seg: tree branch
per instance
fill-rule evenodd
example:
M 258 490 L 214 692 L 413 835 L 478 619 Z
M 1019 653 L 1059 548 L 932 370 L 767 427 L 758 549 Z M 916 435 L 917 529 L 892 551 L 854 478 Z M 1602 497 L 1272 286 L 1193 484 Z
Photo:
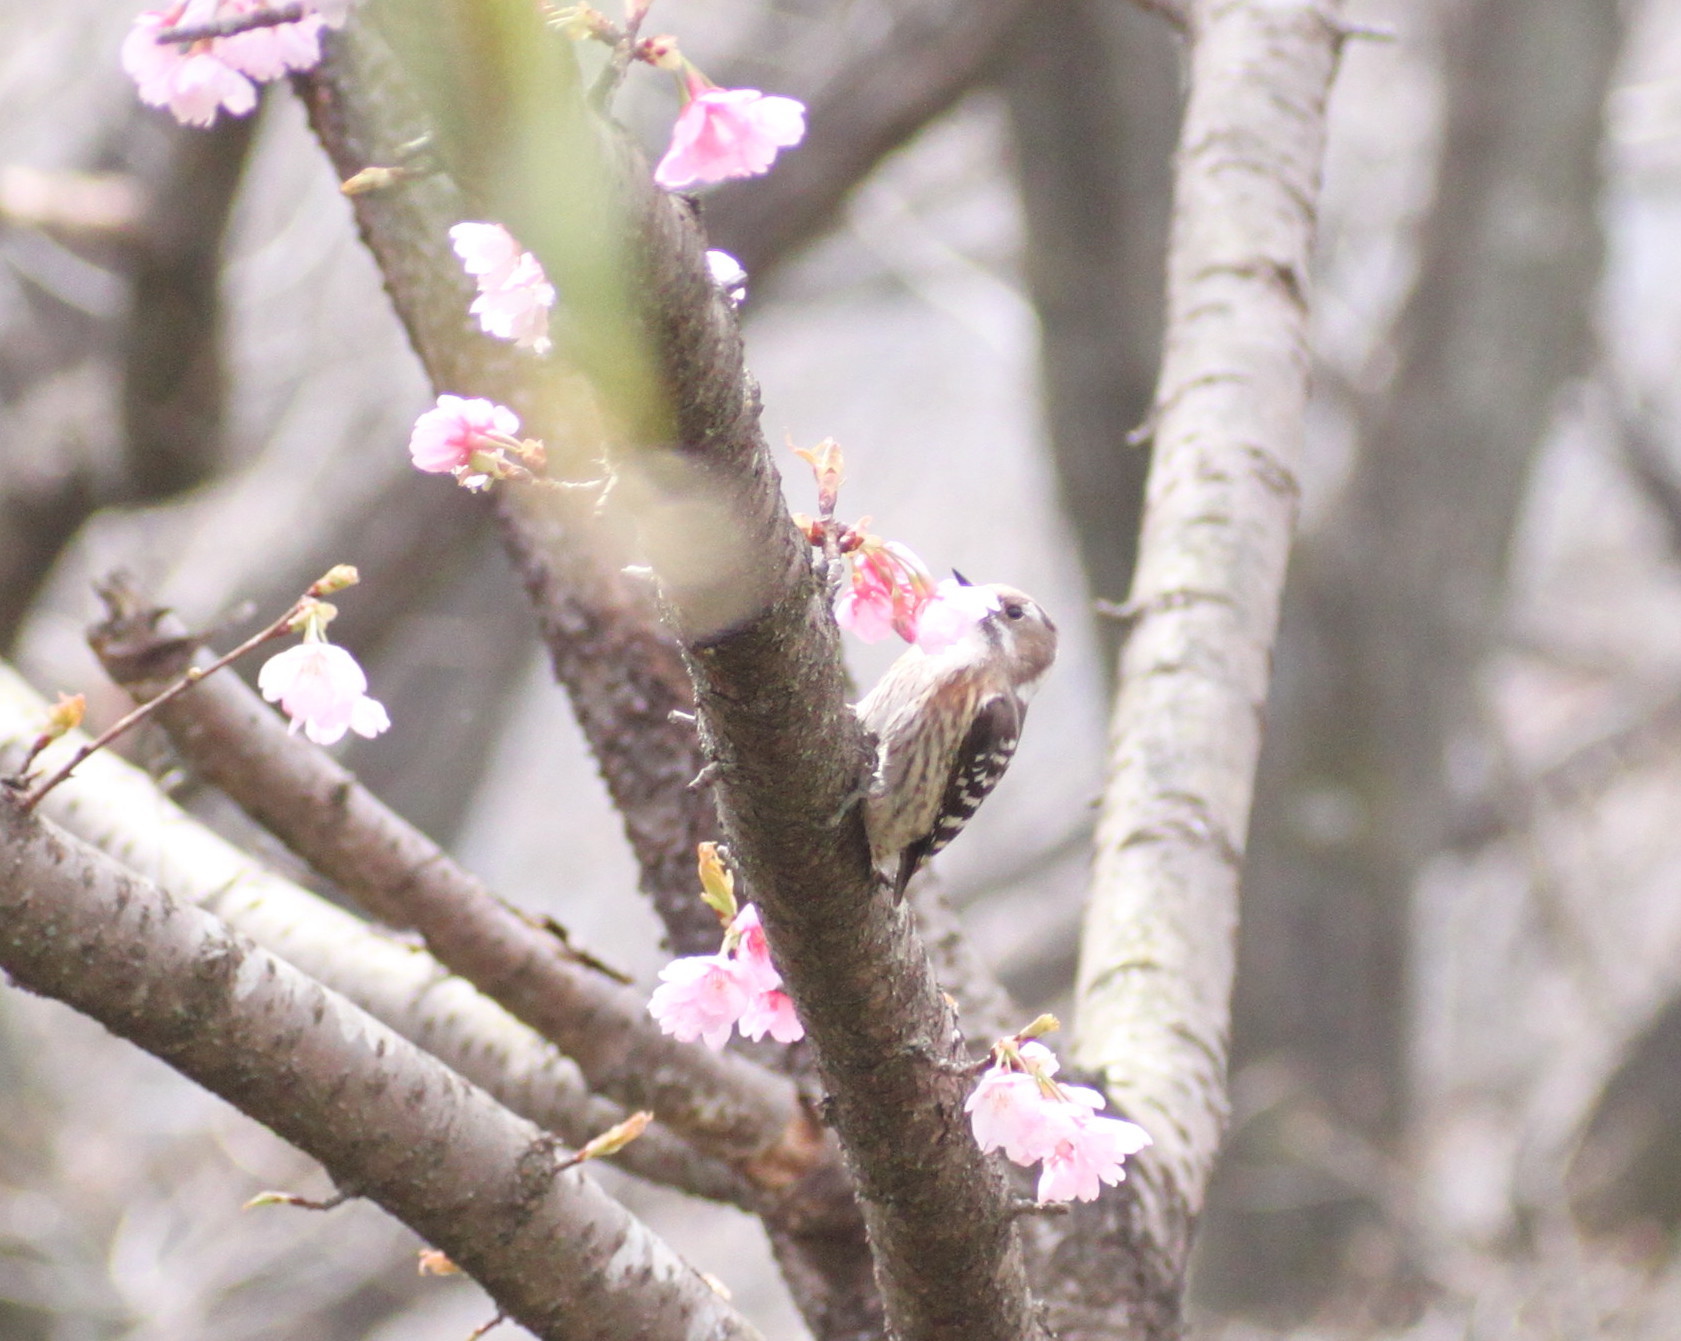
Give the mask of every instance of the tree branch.
M 589 1094 L 574 1062 L 425 953 L 387 935 L 261 866 L 175 806 L 146 775 L 108 751 L 91 757 L 78 770 L 75 783 L 43 800 L 40 813 L 132 870 L 146 873 L 180 898 L 204 909 L 388 1025 L 518 1112 L 576 1147 L 624 1118 L 624 1108 Z M 666 1128 L 656 1125 L 614 1157 L 614 1162 L 646 1179 L 750 1209 L 752 1197 L 744 1180 L 727 1166 L 699 1154 Z M 37 729 L 46 705 L 12 670 L 0 663 L 0 760 L 22 748 Z
M 321 1161 L 341 1189 L 370 1198 L 412 1227 L 483 1284 L 504 1311 L 543 1338 L 753 1338 L 758 1335 L 702 1278 L 580 1171 L 555 1172 L 564 1153 L 557 1143 L 388 1029 L 199 909 L 185 906 L 49 824 L 22 814 L 11 795 L 0 796 L 0 964 L 20 986 L 65 1002 L 153 1053 Z
M 1180 1295 L 1191 1230 L 1216 1154 L 1226 1113 L 1225 1064 L 1239 875 L 1281 590 L 1298 499 L 1297 475 L 1307 394 L 1307 290 L 1325 126 L 1325 101 L 1337 57 L 1339 0 L 1199 0 L 1194 7 L 1189 96 L 1176 167 L 1164 363 L 1156 399 L 1155 440 L 1140 558 L 1129 605 L 1139 613 L 1123 651 L 1110 761 L 1079 972 L 1077 1061 L 1102 1075 L 1117 1107 L 1152 1133 L 1156 1144 L 1130 1164 L 1126 1195 L 1114 1199 L 1112 1235 L 1136 1268 L 1108 1285 L 1147 1338 L 1178 1336 Z M 1081 1321 L 1089 1298 L 1068 1300 L 1069 1335 L 1121 1335 L 1110 1323 Z
M 573 493 L 499 490 L 496 507 L 504 542 L 533 600 L 555 666 L 619 809 L 642 869 L 642 880 L 680 953 L 710 952 L 718 947 L 718 923 L 695 895 L 695 844 L 719 836 L 716 812 L 706 788 L 690 792 L 687 784 L 709 763 L 693 727 L 672 721 L 672 710 L 693 708 L 692 691 L 676 641 L 653 620 L 650 589 L 622 576 L 626 538 Z M 467 202 L 449 177 L 441 173 L 356 198 L 357 222 L 437 390 L 489 396 L 519 409 L 527 431 L 548 441 L 552 460 L 598 473 L 600 445 L 579 403 L 590 398 L 557 364 L 520 357 L 471 331 L 465 313 L 472 294 L 447 243 L 447 228 L 462 218 L 500 217 L 561 276 L 543 247 L 544 227 Z M 806 1319 L 820 1339 L 867 1335 L 880 1327 L 880 1307 L 860 1214 L 833 1147 L 824 1161 L 762 1209 L 772 1244 Z M 434 131 L 391 53 L 365 24 L 355 23 L 328 43 L 324 65 L 300 84 L 314 127 L 342 177 L 372 163 L 392 161 L 402 145 Z M 567 190 L 568 177 L 551 161 L 537 175 L 554 189 Z M 443 32 L 442 22 L 419 22 L 410 14 L 402 32 Z M 530 50 L 549 50 L 549 35 L 528 33 Z M 437 86 L 441 97 L 453 96 L 447 73 Z
M 704 1151 L 731 1162 L 765 1186 L 780 1187 L 798 1178 L 820 1155 L 819 1140 L 792 1084 L 735 1055 L 682 1044 L 662 1033 L 648 1014 L 643 996 L 579 962 L 559 937 L 524 917 L 368 792 L 324 751 L 288 731 L 279 716 L 236 676 L 208 676 L 156 714 L 188 763 L 345 892 L 396 925 L 414 926 L 438 960 L 550 1040 L 577 1062 L 591 1087 L 632 1108 L 648 1108 Z M 147 607 L 126 587 L 105 592 L 111 615 L 89 638 L 109 673 L 139 701 L 148 701 L 187 670 L 194 653 L 159 625 L 164 612 Z
M 692 730 L 671 721 L 671 710 L 692 710 L 692 693 L 674 641 L 656 623 L 648 593 L 618 571 L 628 559 L 618 538 L 594 515 L 593 500 L 573 494 L 499 491 L 494 506 L 505 544 L 532 600 L 552 662 L 597 760 L 641 868 L 642 888 L 654 904 L 678 953 L 705 953 L 717 947 L 717 921 L 694 895 L 695 847 L 719 835 L 710 796 L 686 788 L 707 762 Z M 552 456 L 599 468 L 577 425 L 576 380 L 473 332 L 466 314 L 473 290 L 448 246 L 447 228 L 475 215 L 448 175 L 436 173 L 389 190 L 359 195 L 354 202 L 360 232 L 386 278 L 387 290 L 437 391 L 488 397 L 516 408 L 529 435 L 547 440 Z M 296 81 L 317 135 L 342 178 L 370 164 L 395 162 L 403 146 L 432 131 L 392 55 L 363 24 L 328 38 L 322 66 Z
M 836 823 L 871 761 L 849 704 L 834 621 L 803 536 L 791 523 L 758 421 L 757 391 L 746 374 L 733 310 L 709 279 L 704 239 L 690 208 L 654 187 L 645 162 L 627 140 L 587 121 L 575 81 L 551 63 L 523 59 L 543 41 L 526 9 L 513 3 L 497 6 L 495 23 L 471 29 L 481 42 L 476 89 L 450 88 L 439 126 L 472 127 L 472 139 L 442 150 L 445 161 L 476 161 L 490 207 L 532 248 L 564 291 L 584 290 L 574 326 L 600 319 L 578 351 L 608 420 L 618 505 L 636 520 L 642 555 L 655 571 L 694 678 L 702 737 L 722 765 L 713 789 L 735 862 L 760 909 L 788 989 L 798 1005 L 828 1097 L 825 1109 L 847 1149 L 859 1187 L 890 1329 L 902 1337 L 1020 1338 L 1037 1334 L 1007 1188 L 999 1169 L 979 1153 L 960 1108 L 965 1085 L 932 1063 L 961 1055 L 954 1021 L 907 912 L 876 887 L 856 809 Z M 620 312 L 596 267 L 629 235 L 626 311 Z M 645 337 L 646 381 L 622 346 L 627 330 Z M 475 147 L 488 142 L 503 150 L 493 173 Z M 492 89 L 482 125 L 470 116 L 472 100 Z M 507 126 L 504 107 L 526 108 L 528 126 Z

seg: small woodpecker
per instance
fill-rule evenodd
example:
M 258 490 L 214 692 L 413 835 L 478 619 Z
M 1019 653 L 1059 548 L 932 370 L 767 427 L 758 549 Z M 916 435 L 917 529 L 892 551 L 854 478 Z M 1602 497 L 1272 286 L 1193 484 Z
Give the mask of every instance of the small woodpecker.
M 911 646 L 855 708 L 860 720 L 878 741 L 876 768 L 864 801 L 865 821 L 874 863 L 900 899 L 916 871 L 955 837 L 1004 774 L 1017 746 L 1029 699 L 1056 656 L 1057 628 L 1039 604 L 1016 588 L 995 584 L 978 588 L 996 597 L 993 608 L 954 645 L 933 655 Z

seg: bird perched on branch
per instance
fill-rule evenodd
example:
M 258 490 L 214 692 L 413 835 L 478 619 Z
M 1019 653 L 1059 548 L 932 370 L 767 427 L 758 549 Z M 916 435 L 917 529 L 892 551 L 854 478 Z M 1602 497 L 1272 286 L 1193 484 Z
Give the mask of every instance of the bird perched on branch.
M 900 899 L 915 872 L 955 837 L 1005 772 L 1017 746 L 1029 699 L 1055 658 L 1058 630 L 1039 604 L 1016 588 L 995 584 L 970 588 L 986 610 L 967 632 L 944 650 L 929 654 L 912 645 L 856 707 L 861 722 L 877 739 L 877 766 L 863 803 L 873 862 Z

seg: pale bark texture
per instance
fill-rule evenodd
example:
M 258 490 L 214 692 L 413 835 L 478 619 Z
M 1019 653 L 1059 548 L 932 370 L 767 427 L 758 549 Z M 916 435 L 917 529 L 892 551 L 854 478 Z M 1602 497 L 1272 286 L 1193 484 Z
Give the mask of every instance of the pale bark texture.
M 407 1223 L 482 1283 L 507 1313 L 546 1341 L 639 1341 L 752 1338 L 758 1335 L 701 1277 L 579 1170 L 558 1171 L 566 1153 L 560 1144 L 350 1004 L 200 910 L 184 905 L 43 820 L 24 815 L 9 794 L 0 801 L 0 964 L 20 987 L 63 1001 L 153 1053 L 320 1160 L 340 1188 L 375 1201 Z
M 1225 1071 L 1240 872 L 1283 578 L 1296 511 L 1308 368 L 1307 297 L 1329 87 L 1338 55 L 1340 5 L 1319 0 L 1279 3 L 1209 0 L 1193 7 L 1189 96 L 1176 167 L 1164 363 L 1154 411 L 1154 454 L 1112 729 L 1112 749 L 1080 964 L 1074 1057 L 1102 1077 L 1115 1106 L 1150 1132 L 1156 1143 L 1134 1161 L 1115 1231 L 1147 1271 L 1112 1286 L 1148 1338 L 1176 1336 L 1182 1273 L 1227 1112 Z M 1076 1299 L 1066 1335 L 1128 1335 L 1114 1319 L 1080 1322 L 1092 1301 Z
M 1602 112 L 1622 41 L 1615 9 L 1592 0 L 1481 0 L 1458 11 L 1437 36 L 1446 55 L 1446 121 L 1433 205 L 1423 224 L 1418 278 L 1391 336 L 1398 364 L 1387 385 L 1359 405 L 1360 455 L 1338 502 L 1293 562 L 1249 867 L 1237 1001 L 1236 1060 L 1284 1069 L 1297 1089 L 1291 1103 L 1311 1105 L 1362 1139 L 1397 1150 L 1407 1125 L 1413 892 L 1424 866 L 1448 843 L 1455 801 L 1449 750 L 1483 733 L 1479 670 L 1498 646 L 1507 599 L 1509 557 L 1536 458 L 1548 438 L 1565 385 L 1587 369 L 1594 342 L 1590 313 L 1600 277 Z M 1303 1164 L 1271 1121 L 1234 1141 L 1232 1172 L 1292 1188 L 1293 1209 L 1224 1215 L 1207 1238 L 1210 1292 L 1224 1304 L 1293 1308 L 1305 1316 L 1338 1281 L 1338 1246 L 1357 1228 L 1390 1218 L 1359 1188 L 1327 1193 L 1325 1172 Z M 1388 1286 L 1403 1311 L 1417 1287 L 1402 1272 Z M 1316 824 L 1304 818 L 1323 811 L 1347 821 Z

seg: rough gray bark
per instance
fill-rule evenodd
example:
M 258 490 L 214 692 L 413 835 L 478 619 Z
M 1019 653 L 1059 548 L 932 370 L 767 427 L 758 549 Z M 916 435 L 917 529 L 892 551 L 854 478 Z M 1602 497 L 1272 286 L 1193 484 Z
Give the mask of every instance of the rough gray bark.
M 321 1161 L 340 1188 L 371 1199 L 407 1223 L 483 1284 L 509 1316 L 552 1341 L 755 1338 L 758 1334 L 695 1272 L 579 1170 L 557 1171 L 565 1153 L 558 1143 L 362 1012 L 198 909 L 183 905 L 43 820 L 29 817 L 9 794 L 0 797 L 0 965 L 20 987 L 62 1000 L 151 1052 Z
M 1151 1133 L 1156 1144 L 1129 1163 L 1129 1183 L 1109 1204 L 1113 1241 L 1133 1269 L 1105 1279 L 1095 1271 L 1073 1277 L 1054 1317 L 1063 1336 L 1175 1338 L 1192 1230 L 1217 1153 L 1227 1110 L 1225 1064 L 1242 856 L 1286 560 L 1295 519 L 1308 368 L 1308 290 L 1328 92 L 1340 42 L 1338 0 L 1202 0 L 1192 7 L 1189 95 L 1176 165 L 1164 362 L 1155 404 L 1155 448 L 1112 727 L 1112 747 L 1079 971 L 1075 1059 L 1101 1076 L 1116 1107 Z
M 1442 37 L 1448 70 L 1446 128 L 1434 207 L 1424 227 L 1418 279 L 1393 335 L 1399 364 L 1390 385 L 1361 410 L 1359 459 L 1344 495 L 1293 566 L 1282 647 L 1248 872 L 1235 1041 L 1240 1061 L 1284 1063 L 1309 1099 L 1368 1139 L 1394 1140 L 1405 1122 L 1407 969 L 1412 888 L 1422 865 L 1445 843 L 1452 818 L 1446 751 L 1478 719 L 1477 670 L 1501 624 L 1508 550 L 1532 463 L 1550 425 L 1560 385 L 1584 369 L 1602 248 L 1598 211 L 1602 109 L 1622 35 L 1615 6 L 1582 0 L 1536 6 L 1521 0 L 1482 0 L 1464 8 Z M 1317 1192 L 1308 1208 L 1216 1224 L 1207 1278 L 1225 1302 L 1311 1307 L 1338 1270 L 1330 1246 L 1373 1212 L 1355 1191 L 1327 1197 L 1324 1176 L 1273 1144 L 1264 1124 L 1237 1144 L 1238 1169 Z

